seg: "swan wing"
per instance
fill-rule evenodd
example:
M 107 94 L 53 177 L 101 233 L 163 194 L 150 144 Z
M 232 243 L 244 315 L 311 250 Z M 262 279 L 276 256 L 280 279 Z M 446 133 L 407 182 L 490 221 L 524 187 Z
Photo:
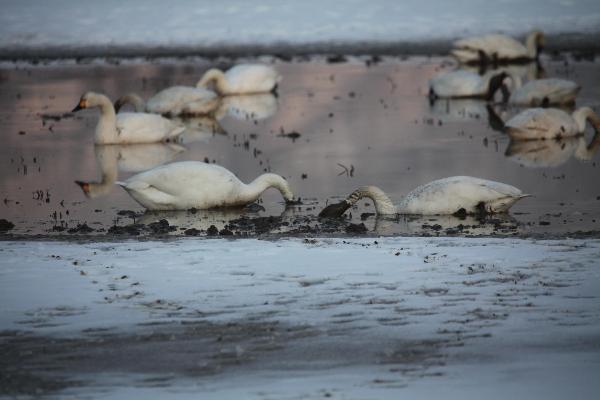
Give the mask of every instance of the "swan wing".
M 281 75 L 273 68 L 268 66 L 256 64 L 241 64 L 231 68 L 224 74 L 229 86 L 229 90 L 233 93 L 252 93 L 269 92 L 274 89 L 281 80 Z
M 463 97 L 483 94 L 485 91 L 485 83 L 479 75 L 470 71 L 461 70 L 442 74 L 430 80 L 430 87 L 438 97 Z
M 172 138 L 180 134 L 184 131 L 184 127 L 176 124 L 165 118 L 159 115 L 144 113 L 117 113 L 116 125 L 118 134 L 118 141 L 123 144 L 132 143 L 146 143 L 157 142 Z
M 576 134 L 578 130 L 575 122 L 571 116 L 565 112 L 559 109 L 532 108 L 524 111 L 511 118 L 505 125 L 506 131 L 512 138 L 525 140 L 528 139 L 552 139 L 557 137 L 572 136 Z
M 477 212 L 482 205 L 487 206 L 495 203 L 502 199 L 514 199 L 514 201 L 523 196 L 520 190 L 510 185 L 467 176 L 455 176 L 434 181 L 419 187 L 410 192 L 402 201 L 400 205 L 402 212 L 413 214 L 431 215 L 436 214 L 452 214 L 462 209 L 469 213 Z
M 561 79 L 552 78 L 550 79 L 542 79 L 530 81 L 511 95 L 510 102 L 514 104 L 529 105 L 539 106 L 546 102 L 549 104 L 561 104 L 573 102 L 581 88 L 578 84 L 572 81 Z
M 182 112 L 182 108 L 188 103 L 213 99 L 217 96 L 215 93 L 204 88 L 200 88 L 181 86 L 173 86 L 159 92 L 150 98 L 145 105 L 150 112 L 161 114 L 169 114 L 176 115 Z

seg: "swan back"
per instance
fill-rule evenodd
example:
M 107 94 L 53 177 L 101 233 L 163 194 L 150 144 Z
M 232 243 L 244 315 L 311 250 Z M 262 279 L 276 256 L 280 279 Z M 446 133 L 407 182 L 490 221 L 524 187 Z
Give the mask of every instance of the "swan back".
M 512 138 L 517 140 L 550 139 L 565 137 L 574 136 L 580 133 L 579 128 L 574 118 L 563 110 L 552 108 L 532 108 L 521 112 L 509 120 L 505 125 L 507 134 Z
M 463 70 L 459 70 L 443 74 L 433 78 L 430 82 L 430 87 L 434 94 L 439 97 L 484 97 L 490 100 L 501 85 L 503 80 L 508 76 L 505 72 L 497 72 L 493 71 L 481 76 L 474 72 Z
M 510 96 L 509 100 L 511 104 L 538 106 L 556 104 L 566 104 L 573 103 L 577 95 L 581 88 L 579 85 L 572 81 L 554 78 L 540 79 L 530 81 L 523 86 L 515 90 Z
M 513 186 L 493 181 L 466 176 L 455 176 L 434 181 L 418 187 L 412 191 L 402 199 L 398 206 L 399 213 L 408 214 L 430 215 L 441 214 L 453 214 L 463 209 L 467 214 L 485 211 L 491 213 L 505 212 L 519 199 L 525 196 L 520 190 Z
M 116 127 L 118 134 L 116 142 L 121 144 L 144 143 L 153 143 L 175 138 L 185 130 L 185 127 L 176 124 L 160 115 L 144 113 L 128 113 L 117 113 L 116 122 Z
M 146 106 L 147 110 L 154 113 L 163 114 L 178 115 L 184 112 L 185 107 L 189 104 L 195 102 L 195 103 L 210 102 L 216 98 L 216 94 L 212 91 L 203 88 L 199 88 L 182 86 L 174 86 L 163 90 L 148 99 Z M 207 107 L 206 113 L 210 112 L 214 106 Z

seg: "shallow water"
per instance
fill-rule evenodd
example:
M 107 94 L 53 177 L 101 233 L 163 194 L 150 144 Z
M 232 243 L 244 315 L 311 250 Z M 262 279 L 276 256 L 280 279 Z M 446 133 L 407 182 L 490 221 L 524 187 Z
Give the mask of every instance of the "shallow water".
M 103 92 L 113 99 L 132 90 L 146 97 L 165 87 L 177 84 L 192 85 L 210 65 L 205 61 L 187 60 L 112 64 L 101 63 L 42 66 L 4 65 L 0 71 L 0 133 L 3 143 L 0 160 L 0 216 L 16 224 L 13 233 L 36 234 L 61 234 L 53 226 L 70 228 L 85 223 L 101 234 L 114 224 L 127 225 L 133 218 L 117 214 L 121 209 L 141 213 L 144 209 L 112 182 L 165 162 L 208 159 L 226 167 L 247 183 L 266 170 L 281 174 L 288 180 L 295 194 L 303 199 L 304 205 L 285 211 L 278 192 L 266 191 L 261 204 L 266 210 L 248 216 L 290 215 L 313 218 L 328 200 L 344 196 L 360 185 L 377 184 L 395 200 L 420 184 L 451 175 L 471 175 L 511 184 L 534 196 L 518 203 L 503 221 L 511 227 L 507 234 L 558 233 L 599 230 L 600 222 L 599 155 L 590 154 L 582 161 L 579 139 L 562 143 L 545 142 L 532 159 L 532 147 L 510 145 L 507 136 L 491 128 L 484 104 L 476 101 L 439 102 L 431 106 L 426 96 L 428 79 L 443 69 L 452 68 L 445 58 L 386 59 L 373 64 L 357 57 L 333 64 L 324 58 L 274 62 L 284 78 L 277 98 L 235 99 L 218 113 L 219 120 L 196 120 L 189 123 L 204 127 L 185 137 L 182 143 L 138 146 L 93 146 L 93 132 L 99 113 L 95 109 L 62 116 L 75 106 L 81 94 L 88 90 Z M 577 104 L 597 108 L 600 104 L 600 65 L 596 62 L 559 58 L 544 61 L 546 76 L 571 78 L 583 86 Z M 454 217 L 437 217 L 392 221 L 362 216 L 368 229 L 380 234 L 440 232 L 427 226 L 440 225 L 442 229 L 461 225 L 479 226 L 465 233 L 491 234 L 494 224 L 481 226 L 477 220 L 462 221 Z M 213 223 L 220 229 L 226 221 L 248 212 L 236 210 L 227 212 L 173 213 L 142 216 L 144 224 L 164 217 L 180 231 L 192 227 L 204 230 Z M 75 181 L 100 182 L 104 174 L 104 184 L 95 187 L 93 198 L 86 198 Z M 360 214 L 374 211 L 366 202 L 352 212 L 354 222 L 361 222 Z M 235 107 L 254 113 L 248 118 Z M 585 140 L 590 141 L 593 133 L 589 127 Z M 504 119 L 511 113 L 499 110 Z

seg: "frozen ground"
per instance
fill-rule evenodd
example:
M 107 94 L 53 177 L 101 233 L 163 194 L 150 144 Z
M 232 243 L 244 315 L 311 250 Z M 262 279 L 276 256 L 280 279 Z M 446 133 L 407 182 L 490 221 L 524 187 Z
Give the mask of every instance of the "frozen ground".
M 236 240 L 181 240 L 160 242 L 88 243 L 40 242 L 0 242 L 0 375 L 2 395 L 41 394 L 63 398 L 144 398 L 161 396 L 171 398 L 292 399 L 333 398 L 340 399 L 433 398 L 542 398 L 546 399 L 593 398 L 600 388 L 597 376 L 600 366 L 599 240 L 536 241 L 515 239 L 383 238 L 379 239 Z
M 2 2 L 0 17 L 0 47 L 4 58 L 31 55 L 59 56 L 83 54 L 134 54 L 191 52 L 208 53 L 238 52 L 267 46 L 284 45 L 322 51 L 346 44 L 356 47 L 369 43 L 372 51 L 374 44 L 424 44 L 429 41 L 447 43 L 450 38 L 493 31 L 501 31 L 519 36 L 534 28 L 540 28 L 557 39 L 548 43 L 550 47 L 556 47 L 558 41 L 565 41 L 564 33 L 581 34 L 576 38 L 570 38 L 570 46 L 582 44 L 581 36 L 600 33 L 600 2 L 593 0 L 501 0 L 492 2 L 479 0 L 461 0 L 453 1 L 421 0 L 364 2 L 359 0 L 295 1 L 262 0 L 252 1 L 237 0 L 205 1 L 182 0 L 175 3 L 153 0 L 131 0 L 126 2 L 115 0 L 88 2 L 69 0 L 43 1 L 14 0 Z M 585 45 L 596 43 L 588 40 Z

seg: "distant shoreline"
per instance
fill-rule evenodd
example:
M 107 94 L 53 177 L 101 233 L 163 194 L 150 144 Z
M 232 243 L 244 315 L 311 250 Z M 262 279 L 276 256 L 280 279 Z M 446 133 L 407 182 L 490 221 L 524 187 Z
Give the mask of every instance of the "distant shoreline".
M 33 46 L 17 47 L 13 46 L 0 48 L 0 61 L 34 61 L 108 57 L 117 58 L 133 58 L 144 57 L 150 59 L 170 57 L 200 57 L 211 59 L 222 57 L 231 58 L 255 57 L 267 55 L 284 58 L 319 55 L 359 55 L 400 56 L 438 56 L 447 54 L 455 38 L 449 39 L 414 41 L 371 41 L 357 42 L 327 41 L 299 44 L 282 42 L 249 45 L 243 44 L 179 45 L 168 46 L 164 45 L 131 44 L 125 45 L 62 46 L 58 45 L 48 46 Z M 547 35 L 546 54 L 569 52 L 593 59 L 600 51 L 600 33 L 566 33 L 562 34 Z

